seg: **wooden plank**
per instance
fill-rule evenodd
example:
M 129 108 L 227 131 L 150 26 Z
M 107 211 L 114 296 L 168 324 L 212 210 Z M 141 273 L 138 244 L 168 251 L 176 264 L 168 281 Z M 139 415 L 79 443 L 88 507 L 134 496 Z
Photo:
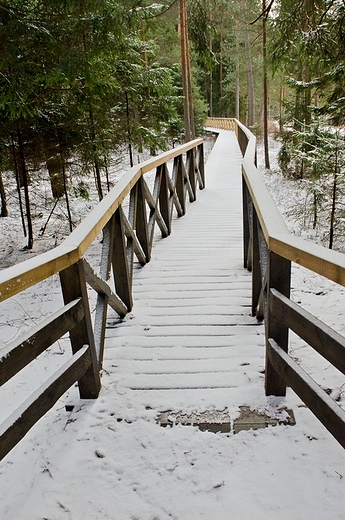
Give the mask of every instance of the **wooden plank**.
M 73 301 L 59 310 L 36 326 L 32 328 L 25 334 L 10 343 L 0 351 L 1 356 L 0 361 L 0 387 L 4 384 L 60 338 L 79 323 L 84 316 L 84 309 L 80 298 Z
M 108 284 L 99 276 L 95 272 L 92 267 L 87 261 L 86 259 L 83 259 L 86 280 L 88 283 L 97 293 L 107 295 L 109 305 L 122 317 L 123 317 L 127 314 L 128 310 L 126 306 L 120 298 L 113 292 Z
M 275 314 L 277 318 L 283 322 L 300 337 L 310 345 L 341 372 L 345 375 L 345 338 L 303 308 L 281 294 L 276 289 L 271 289 L 270 294 L 270 312 Z
M 192 202 L 194 201 L 194 197 L 192 187 L 190 181 L 189 176 L 186 170 L 186 166 L 185 166 L 181 156 L 181 165 L 183 181 L 187 190 L 189 197 L 190 202 Z
M 173 206 L 175 206 L 177 213 L 178 217 L 182 217 L 184 215 L 176 190 L 176 186 L 173 185 L 173 181 L 171 180 L 169 176 L 167 176 L 168 188 L 170 192 L 170 198 L 169 217 L 170 221 L 172 220 L 173 208 Z
M 0 425 L 0 460 L 2 460 L 6 455 L 46 413 L 57 401 L 77 380 L 81 380 L 91 363 L 91 358 L 89 346 L 84 346 L 35 392 L 16 410 Z
M 149 235 L 150 239 L 150 243 L 152 243 L 153 238 L 154 226 L 156 220 L 161 230 L 162 236 L 164 238 L 168 236 L 168 230 L 158 208 L 157 203 L 151 193 L 145 181 L 144 182 L 144 192 L 145 198 L 150 208 L 150 213 L 148 227 Z
M 287 232 L 285 235 L 272 234 L 269 239 L 270 249 L 273 250 L 278 254 L 331 280 L 345 287 L 345 254 L 331 250 L 315 243 L 308 242 L 299 237 L 292 235 Z
M 124 213 L 122 214 L 123 222 L 125 227 L 125 231 L 126 237 L 131 239 L 133 243 L 134 252 L 139 262 L 142 266 L 146 264 L 147 263 L 145 254 L 133 230 L 125 214 Z
M 311 377 L 295 362 L 290 357 L 271 337 L 268 341 L 268 355 L 272 364 L 276 370 L 286 382 L 296 393 L 341 445 L 345 448 L 345 412 L 325 391 L 321 389 Z

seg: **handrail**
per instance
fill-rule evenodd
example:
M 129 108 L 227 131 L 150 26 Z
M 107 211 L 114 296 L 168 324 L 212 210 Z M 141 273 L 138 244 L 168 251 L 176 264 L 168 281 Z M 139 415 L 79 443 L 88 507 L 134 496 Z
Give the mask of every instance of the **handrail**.
M 8 268 L 0 272 L 0 302 L 70 266 L 82 258 L 88 248 L 102 230 L 142 175 L 195 148 L 202 144 L 202 139 L 196 139 L 186 144 L 182 145 L 133 167 L 119 180 L 117 184 L 69 236 L 58 246 L 52 250 Z
M 230 129 L 245 134 L 246 142 L 242 150 L 243 156 L 243 174 L 266 240 L 270 250 L 291 261 L 309 269 L 345 287 L 345 254 L 334 251 L 291 234 L 288 230 L 276 206 L 267 190 L 261 175 L 258 174 L 255 164 L 256 146 L 256 137 L 241 123 L 235 119 L 231 120 L 237 129 L 231 128 L 229 124 L 222 124 L 222 118 L 208 118 L 205 125 L 211 127 L 215 124 L 220 124 L 219 129 L 226 130 Z
M 266 395 L 285 396 L 287 384 L 296 392 L 310 409 L 345 449 L 345 412 L 288 354 L 289 338 L 289 329 L 293 331 L 345 375 L 345 338 L 290 300 L 291 262 L 301 265 L 345 287 L 345 255 L 328 249 L 295 236 L 289 232 L 256 167 L 256 138 L 240 121 L 233 119 L 231 124 L 219 119 L 214 120 L 210 118 L 206 122 L 207 128 L 216 125 L 222 130 L 234 129 L 243 155 L 242 172 L 243 204 L 244 266 L 252 272 L 252 315 L 265 320 L 266 352 L 265 385 Z
M 77 380 L 81 398 L 92 399 L 97 397 L 101 388 L 100 371 L 103 362 L 107 309 L 109 304 L 122 318 L 133 306 L 132 285 L 135 257 L 142 266 L 150 261 L 156 225 L 160 228 L 162 238 L 170 235 L 174 213 L 181 218 L 186 212 L 187 197 L 191 203 L 196 200 L 197 188 L 203 189 L 205 185 L 203 146 L 203 139 L 196 139 L 131 168 L 109 193 L 67 238 L 59 246 L 52 250 L 0 272 L 0 303 L 55 274 L 59 274 L 64 304 L 42 322 L 0 350 L 0 387 L 69 331 L 73 356 L 31 396 L 0 425 L 0 460 L 12 449 L 29 430 Z M 90 246 L 102 232 L 102 247 L 99 272 L 95 272 L 84 256 Z M 97 293 L 96 308 L 93 321 L 91 317 L 87 284 Z M 144 177 L 151 171 L 155 172 L 152 193 Z M 126 198 L 129 202 L 126 212 L 122 205 Z M 167 166 L 172 161 L 171 172 Z

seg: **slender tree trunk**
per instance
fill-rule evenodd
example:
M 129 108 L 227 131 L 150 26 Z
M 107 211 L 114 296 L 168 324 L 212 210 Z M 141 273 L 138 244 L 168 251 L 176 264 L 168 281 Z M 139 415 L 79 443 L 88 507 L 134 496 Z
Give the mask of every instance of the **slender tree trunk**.
M 66 208 L 68 217 L 70 233 L 71 232 L 73 231 L 73 227 L 72 216 L 70 208 L 68 192 L 67 187 L 67 180 L 66 173 L 65 160 L 65 156 L 63 152 L 63 147 L 60 141 L 59 145 L 60 149 L 60 153 L 62 161 L 62 168 L 63 182 L 64 192 L 66 204 Z
M 193 93 L 192 86 L 191 60 L 189 40 L 188 33 L 188 28 L 187 13 L 186 13 L 185 36 L 186 40 L 187 62 L 187 72 L 188 86 L 189 104 L 190 122 L 191 134 L 191 138 L 194 139 L 196 135 L 195 123 L 194 112 Z
M 8 212 L 6 198 L 5 190 L 1 171 L 0 172 L 0 192 L 1 210 L 0 217 L 6 217 L 8 216 Z
M 262 34 L 263 48 L 263 108 L 263 128 L 264 150 L 265 164 L 265 168 L 269 169 L 270 167 L 269 153 L 268 140 L 268 87 L 267 74 L 266 51 L 266 43 L 267 39 L 266 34 L 266 24 L 267 18 L 265 13 L 266 7 L 266 0 L 262 0 L 262 12 L 264 13 L 262 17 L 263 24 L 262 28 L 263 32 Z
M 237 36 L 236 39 L 236 69 L 235 90 L 235 118 L 240 121 L 240 87 L 239 66 L 239 42 Z
M 318 218 L 318 211 L 317 200 L 317 196 L 315 192 L 313 194 L 313 228 L 315 231 L 316 227 Z
M 253 74 L 251 58 L 250 47 L 250 42 L 247 22 L 248 21 L 244 20 L 244 39 L 246 54 L 247 83 L 248 93 L 248 119 L 247 123 L 249 127 L 253 127 L 255 123 L 255 94 Z M 246 0 L 241 0 L 242 11 L 246 17 L 247 11 L 247 7 Z
M 281 133 L 283 129 L 283 123 L 284 105 L 285 90 L 283 84 L 282 79 L 281 81 L 280 89 L 279 108 L 279 129 Z
M 183 87 L 184 107 L 184 116 L 185 136 L 185 140 L 187 143 L 191 139 L 192 135 L 191 124 L 191 109 L 190 102 L 191 96 L 189 90 L 190 90 L 189 65 L 188 39 L 187 24 L 187 20 L 186 7 L 185 0 L 179 0 L 180 10 L 180 27 L 181 49 L 182 82 Z
M 220 39 L 220 47 L 219 66 L 219 97 L 221 101 L 223 94 L 223 24 L 221 24 Z
M 336 151 L 336 158 L 334 175 L 333 179 L 332 200 L 332 204 L 330 221 L 329 242 L 329 249 L 333 249 L 334 235 L 334 227 L 335 220 L 336 202 L 337 191 L 338 171 L 338 166 L 337 161 L 338 163 L 338 156 L 337 158 L 338 153 Z
M 23 231 L 24 237 L 27 237 L 27 233 L 25 221 L 25 220 L 22 197 L 20 186 L 20 178 L 16 152 L 16 148 L 13 134 L 11 134 L 11 143 L 13 159 L 16 182 L 20 212 Z
M 213 115 L 213 70 L 211 66 L 209 73 L 210 88 L 209 103 L 209 112 L 211 117 L 213 117 L 214 113 Z M 210 45 L 210 50 L 212 53 L 212 47 L 213 43 L 212 42 L 212 38 L 210 38 L 209 47 Z
M 131 137 L 130 119 L 129 106 L 129 101 L 128 94 L 126 91 L 125 95 L 126 101 L 126 109 L 127 125 L 128 145 L 130 160 L 130 166 L 133 167 L 134 163 L 133 159 L 133 155 Z
M 18 139 L 19 155 L 22 176 L 23 178 L 23 185 L 25 198 L 26 216 L 28 231 L 28 238 L 27 249 L 31 250 L 33 247 L 33 230 L 31 213 L 29 192 L 28 179 L 26 163 L 23 143 L 20 129 L 18 129 L 17 134 Z
M 103 194 L 100 169 L 98 153 L 97 154 L 96 136 L 94 118 L 94 113 L 90 104 L 89 110 L 90 126 L 90 130 L 92 146 L 93 157 L 95 173 L 95 178 L 96 186 L 100 202 L 103 198 Z

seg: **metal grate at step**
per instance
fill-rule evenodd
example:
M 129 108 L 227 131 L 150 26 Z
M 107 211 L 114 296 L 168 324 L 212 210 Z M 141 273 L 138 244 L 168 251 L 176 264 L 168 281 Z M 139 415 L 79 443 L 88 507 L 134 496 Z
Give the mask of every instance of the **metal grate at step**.
M 294 414 L 291 409 L 283 409 L 273 415 L 269 415 L 261 413 L 246 406 L 240 406 L 240 414 L 236 419 L 231 420 L 228 410 L 219 411 L 215 410 L 188 414 L 181 412 L 164 411 L 160 413 L 157 419 L 157 423 L 163 427 L 171 427 L 178 424 L 188 426 L 196 426 L 202 431 L 209 431 L 215 433 L 237 433 L 244 430 L 255 430 L 278 425 L 296 425 Z

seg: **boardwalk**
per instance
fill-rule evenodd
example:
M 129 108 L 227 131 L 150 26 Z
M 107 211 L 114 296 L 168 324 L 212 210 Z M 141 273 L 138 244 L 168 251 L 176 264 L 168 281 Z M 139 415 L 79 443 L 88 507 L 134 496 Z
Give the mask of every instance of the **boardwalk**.
M 201 411 L 216 404 L 221 409 L 241 405 L 246 397 L 237 393 L 245 382 L 257 383 L 261 376 L 264 338 L 263 327 L 250 316 L 250 276 L 243 268 L 242 253 L 241 158 L 234 132 L 224 132 L 218 139 L 207 164 L 207 189 L 198 193 L 197 203 L 188 206 L 187 216 L 174 223 L 172 235 L 166 240 L 156 243 L 151 263 L 135 274 L 134 311 L 124 322 L 108 330 L 106 357 L 109 361 L 116 359 L 119 389 L 140 392 L 142 401 L 155 408 L 180 410 L 188 404 Z M 257 390 L 248 390 L 256 394 Z
M 263 326 L 250 316 L 250 275 L 242 268 L 240 166 L 241 158 L 232 132 L 222 132 L 207 163 L 206 189 L 198 193 L 198 202 L 188 205 L 186 216 L 174 222 L 172 236 L 163 240 L 157 238 L 151 262 L 135 272 L 134 309 L 121 323 L 114 313 L 109 315 L 101 392 L 97 400 L 81 401 L 76 388 L 72 388 L 8 455 L 0 467 L 0 520 L 228 520 L 233 517 L 239 520 L 304 520 L 310 516 L 315 520 L 344 519 L 345 493 L 344 450 L 289 390 L 286 403 L 294 409 L 297 426 L 281 426 L 236 434 L 215 434 L 188 427 L 162 428 L 156 424 L 157 413 L 166 410 L 190 412 L 227 408 L 232 418 L 236 416 L 239 406 L 246 405 L 263 410 L 271 404 L 263 390 L 264 344 Z M 273 401 L 273 408 L 286 404 L 282 398 Z

